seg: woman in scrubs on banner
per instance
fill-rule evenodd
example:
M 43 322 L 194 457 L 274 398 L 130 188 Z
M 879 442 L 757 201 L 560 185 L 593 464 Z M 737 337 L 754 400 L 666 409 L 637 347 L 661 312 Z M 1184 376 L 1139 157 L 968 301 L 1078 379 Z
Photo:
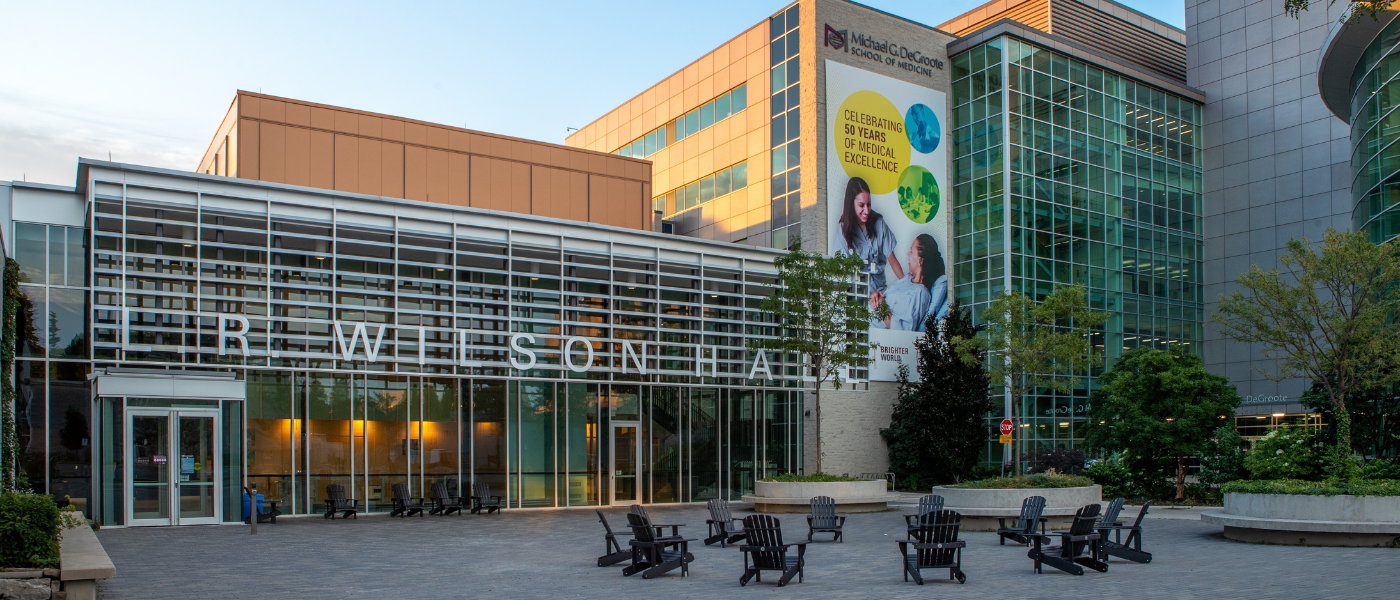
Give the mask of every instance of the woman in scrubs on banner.
M 926 319 L 931 313 L 940 319 L 947 315 L 947 283 L 943 258 L 935 240 L 929 234 L 919 234 L 912 244 L 908 255 L 909 275 L 892 284 L 884 291 L 872 291 L 870 303 L 871 309 L 877 309 L 882 301 L 888 305 L 890 315 L 884 319 L 875 321 L 875 328 L 910 331 L 924 331 Z
M 869 273 L 871 289 L 883 292 L 886 288 L 886 264 L 894 272 L 896 279 L 904 279 L 905 273 L 895 254 L 898 241 L 880 213 L 874 211 L 871 206 L 871 193 L 868 185 L 861 177 L 852 177 L 848 182 L 842 215 L 838 221 L 846 252 L 860 257 L 866 262 L 865 272 Z

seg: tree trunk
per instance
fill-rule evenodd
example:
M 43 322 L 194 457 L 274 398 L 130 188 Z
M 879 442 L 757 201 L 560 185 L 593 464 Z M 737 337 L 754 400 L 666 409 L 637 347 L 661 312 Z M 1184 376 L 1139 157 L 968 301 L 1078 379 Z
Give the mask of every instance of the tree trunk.
M 816 473 L 822 473 L 822 454 L 821 421 L 821 403 L 820 399 L 821 391 L 821 381 L 817 381 L 815 388 L 813 412 L 815 420 L 815 427 L 814 427 L 816 450 Z
M 1185 474 L 1184 455 L 1178 454 L 1177 459 L 1176 497 L 1176 501 L 1184 500 L 1185 484 Z
M 1331 469 L 1333 478 L 1342 481 L 1350 481 L 1353 477 L 1353 471 L 1351 459 L 1351 420 L 1349 412 L 1344 408 L 1336 407 L 1334 413 L 1336 420 L 1336 442 L 1332 452 Z

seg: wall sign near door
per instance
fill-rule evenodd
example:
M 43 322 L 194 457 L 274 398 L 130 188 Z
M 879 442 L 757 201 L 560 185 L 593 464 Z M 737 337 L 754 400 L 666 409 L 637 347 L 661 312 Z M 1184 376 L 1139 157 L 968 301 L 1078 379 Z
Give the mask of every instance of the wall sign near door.
M 163 455 L 153 455 L 153 464 L 160 465 L 167 464 L 167 456 Z

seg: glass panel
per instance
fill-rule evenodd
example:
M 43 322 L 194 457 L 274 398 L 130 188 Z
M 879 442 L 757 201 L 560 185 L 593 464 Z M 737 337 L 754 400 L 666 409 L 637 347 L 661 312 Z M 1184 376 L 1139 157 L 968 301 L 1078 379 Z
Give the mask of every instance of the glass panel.
M 48 321 L 49 328 L 46 339 L 50 357 L 87 358 L 86 324 L 85 319 L 86 314 L 85 305 L 87 291 L 82 289 L 51 288 L 49 292 Z
M 486 483 L 491 489 L 493 495 L 505 496 L 506 490 L 505 468 L 507 457 L 506 414 L 505 410 L 506 382 L 501 381 L 473 382 L 472 411 L 474 476 L 477 482 Z
M 165 416 L 148 416 L 138 415 L 132 417 L 133 497 L 133 519 L 169 519 L 171 515 L 169 503 L 169 436 L 168 432 L 169 418 Z
M 66 285 L 71 286 L 81 286 L 86 285 L 87 274 L 86 261 L 87 230 L 80 228 L 67 228 L 67 257 L 66 262 L 67 266 Z
M 49 363 L 50 378 L 49 459 L 50 492 L 57 500 L 65 499 L 89 516 L 87 502 L 91 495 L 90 420 L 91 402 L 86 376 L 88 369 L 87 363 L 65 362 Z
M 612 386 L 610 401 L 612 420 L 638 420 L 640 416 L 640 408 L 639 391 L 637 386 Z
M 636 452 L 637 448 L 637 428 L 632 426 L 616 426 L 614 430 L 613 440 L 614 458 L 614 485 L 613 502 L 617 504 L 638 501 Z
M 326 487 L 332 484 L 345 485 L 347 498 L 363 498 L 363 492 L 352 487 L 351 474 L 352 445 L 351 433 L 352 399 L 357 396 L 352 387 L 354 380 L 350 374 L 311 374 L 309 382 L 305 446 L 307 455 L 308 493 L 312 500 L 312 513 L 325 511 Z M 357 439 L 363 436 L 364 421 L 356 420 L 354 434 Z
M 244 402 L 223 400 L 220 425 L 222 429 L 221 447 L 215 450 L 223 453 L 219 473 L 215 473 L 216 477 L 222 477 L 223 495 L 223 523 L 241 522 L 241 510 L 242 486 L 245 479 L 245 475 L 242 464 L 246 455 L 242 441 Z M 279 509 L 290 513 L 291 506 Z
M 65 227 L 54 225 L 49 227 L 48 259 L 50 267 L 47 279 L 49 285 L 64 285 L 65 260 L 64 251 L 66 244 Z
M 679 389 L 674 387 L 653 387 L 651 407 L 646 428 L 648 433 L 648 450 L 652 496 L 652 502 L 680 502 L 680 492 L 681 474 L 680 470 L 681 446 L 680 427 L 682 415 Z
M 734 114 L 746 108 L 747 104 L 746 84 L 738 87 L 730 94 L 732 107 L 731 109 Z
M 291 501 L 293 497 L 292 468 L 292 440 L 300 437 L 301 422 L 292 420 L 292 374 L 285 371 L 250 371 L 247 382 L 246 421 L 248 484 L 256 484 L 259 492 L 268 500 Z
M 37 493 L 47 493 L 46 464 L 46 424 L 47 392 L 45 363 L 33 361 L 17 361 L 15 366 L 17 382 L 15 405 L 16 428 L 19 454 L 20 469 L 17 482 L 17 488 L 31 487 Z
M 16 327 L 17 355 L 24 357 L 44 357 L 48 339 L 45 332 L 48 311 L 45 292 L 46 288 L 39 286 L 21 285 Z
M 46 245 L 46 226 L 26 223 L 15 223 L 15 257 L 20 267 L 20 281 L 31 283 L 44 283 L 47 279 L 46 260 L 47 256 Z
M 753 401 L 754 395 L 752 390 L 729 390 L 728 425 L 726 429 L 728 434 L 727 455 L 730 468 L 727 479 L 729 500 L 737 501 L 742 495 L 752 493 L 755 469 L 754 452 L 754 412 Z
M 458 430 L 457 423 L 458 405 L 457 382 L 453 379 L 423 380 L 423 403 L 421 420 L 419 424 L 422 453 L 422 472 L 424 477 L 421 491 L 415 495 L 431 495 L 431 486 L 436 483 L 444 483 L 452 494 L 458 494 Z
M 392 484 L 408 482 L 410 460 L 416 462 L 420 451 L 419 440 L 408 436 L 408 383 L 405 377 L 371 375 L 366 378 L 364 437 L 367 493 L 366 509 L 371 512 L 386 512 L 392 509 Z
M 101 442 L 99 465 L 101 485 L 101 500 L 102 514 L 96 518 L 103 525 L 125 525 L 125 510 L 127 498 L 125 491 L 125 458 L 126 444 L 124 426 L 124 416 L 121 398 L 103 398 L 101 402 L 101 434 L 99 438 Z
M 599 428 L 598 417 L 599 400 L 596 385 L 567 383 L 568 407 L 567 413 L 568 475 L 568 505 L 573 506 L 590 506 L 599 504 L 598 473 L 599 456 L 598 439 Z
M 520 398 L 520 441 L 521 507 L 555 507 L 554 443 L 554 384 L 545 382 L 522 382 Z
M 692 496 L 689 501 L 698 502 L 719 497 L 719 434 L 717 390 L 712 388 L 692 388 L 690 403 L 690 488 Z
M 181 518 L 209 518 L 215 516 L 215 470 L 214 417 L 179 416 L 179 497 Z

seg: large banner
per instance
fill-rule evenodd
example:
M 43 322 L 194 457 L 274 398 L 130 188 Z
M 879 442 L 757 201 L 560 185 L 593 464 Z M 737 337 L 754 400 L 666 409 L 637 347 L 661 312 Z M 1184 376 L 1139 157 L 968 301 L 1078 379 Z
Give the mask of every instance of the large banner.
M 864 259 L 870 279 L 870 303 L 873 309 L 883 302 L 890 308 L 890 317 L 871 321 L 870 338 L 874 350 L 869 375 L 871 380 L 894 381 L 900 364 L 909 365 L 911 379 L 917 379 L 914 340 L 924 332 L 927 316 L 945 317 L 950 294 L 949 279 L 951 252 L 948 237 L 947 207 L 940 199 L 946 185 L 946 145 L 942 140 L 942 127 L 946 121 L 946 94 L 828 60 L 826 64 L 827 121 L 830 141 L 827 169 L 829 253 L 853 253 Z

